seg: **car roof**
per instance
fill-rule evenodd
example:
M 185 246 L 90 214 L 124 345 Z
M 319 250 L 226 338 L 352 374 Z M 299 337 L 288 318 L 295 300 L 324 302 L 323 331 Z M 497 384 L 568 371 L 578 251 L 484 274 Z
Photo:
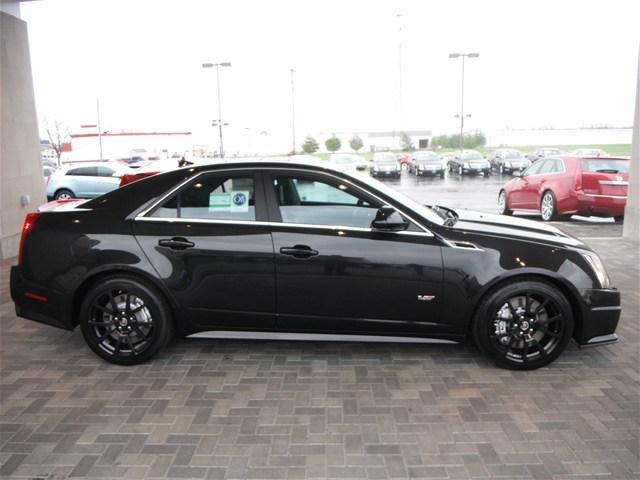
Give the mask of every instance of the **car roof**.
M 105 161 L 101 162 L 97 161 L 95 162 L 80 162 L 64 164 L 59 168 L 66 170 L 75 168 L 90 167 L 104 166 L 119 169 L 126 168 L 127 166 L 117 162 L 109 161 Z

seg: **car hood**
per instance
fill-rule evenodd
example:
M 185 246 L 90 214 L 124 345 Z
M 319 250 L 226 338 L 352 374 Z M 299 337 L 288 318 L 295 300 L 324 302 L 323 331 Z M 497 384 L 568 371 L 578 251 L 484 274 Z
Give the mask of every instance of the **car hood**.
M 457 230 L 486 234 L 523 238 L 528 240 L 558 244 L 572 247 L 589 248 L 582 241 L 568 234 L 556 227 L 540 222 L 518 218 L 467 210 L 456 210 L 458 221 L 450 228 Z

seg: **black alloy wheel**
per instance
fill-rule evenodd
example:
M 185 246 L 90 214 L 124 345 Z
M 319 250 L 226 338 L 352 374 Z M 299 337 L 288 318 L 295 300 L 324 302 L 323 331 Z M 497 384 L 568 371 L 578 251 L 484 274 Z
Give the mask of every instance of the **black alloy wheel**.
M 507 285 L 489 294 L 482 302 L 474 319 L 473 332 L 476 343 L 492 362 L 501 367 L 517 370 L 529 370 L 542 367 L 554 361 L 566 347 L 573 333 L 574 323 L 572 309 L 563 294 L 554 285 L 538 280 L 517 282 Z
M 80 309 L 80 323 L 82 332 L 86 342 L 95 353 L 109 362 L 122 365 L 131 365 L 143 363 L 153 356 L 170 341 L 173 335 L 173 326 L 170 310 L 162 295 L 153 288 L 135 278 L 123 277 L 110 277 L 93 286 L 86 295 Z

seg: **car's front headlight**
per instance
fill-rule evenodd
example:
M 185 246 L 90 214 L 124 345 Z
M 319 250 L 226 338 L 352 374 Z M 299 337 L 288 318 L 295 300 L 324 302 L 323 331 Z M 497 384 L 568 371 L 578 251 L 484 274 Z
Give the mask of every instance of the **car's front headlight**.
M 590 265 L 598 280 L 601 288 L 605 289 L 610 288 L 611 284 L 610 280 L 603 263 L 598 255 L 594 252 L 587 251 L 585 252 L 581 252 L 586 261 Z

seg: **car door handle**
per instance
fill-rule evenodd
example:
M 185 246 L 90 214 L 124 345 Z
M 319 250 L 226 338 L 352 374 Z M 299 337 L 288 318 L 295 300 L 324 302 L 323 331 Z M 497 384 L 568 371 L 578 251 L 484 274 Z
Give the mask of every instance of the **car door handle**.
M 280 253 L 284 255 L 288 255 L 297 258 L 307 258 L 318 255 L 318 251 L 310 248 L 309 246 L 303 245 L 296 245 L 292 247 L 280 247 Z
M 167 247 L 176 250 L 182 250 L 194 247 L 196 244 L 190 241 L 185 238 L 179 237 L 174 237 L 170 239 L 162 239 L 158 241 L 158 245 L 162 247 Z

